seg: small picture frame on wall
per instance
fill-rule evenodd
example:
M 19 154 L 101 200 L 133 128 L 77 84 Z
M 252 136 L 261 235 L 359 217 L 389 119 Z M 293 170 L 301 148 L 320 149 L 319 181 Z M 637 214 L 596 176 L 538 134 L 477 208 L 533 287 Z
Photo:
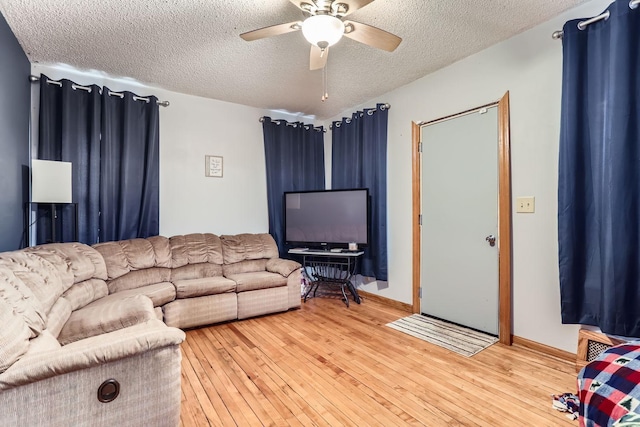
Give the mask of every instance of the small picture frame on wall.
M 205 155 L 205 177 L 223 177 L 223 157 L 221 156 Z

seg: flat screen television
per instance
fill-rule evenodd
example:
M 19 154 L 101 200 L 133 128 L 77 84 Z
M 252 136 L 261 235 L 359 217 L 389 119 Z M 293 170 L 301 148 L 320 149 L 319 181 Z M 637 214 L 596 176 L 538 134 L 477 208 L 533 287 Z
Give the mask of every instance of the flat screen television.
M 366 187 L 361 189 L 309 191 L 301 192 L 285 192 L 284 197 L 284 207 L 285 241 L 290 245 L 324 249 L 339 248 L 347 248 L 350 243 L 356 243 L 359 248 L 369 245 L 369 192 Z

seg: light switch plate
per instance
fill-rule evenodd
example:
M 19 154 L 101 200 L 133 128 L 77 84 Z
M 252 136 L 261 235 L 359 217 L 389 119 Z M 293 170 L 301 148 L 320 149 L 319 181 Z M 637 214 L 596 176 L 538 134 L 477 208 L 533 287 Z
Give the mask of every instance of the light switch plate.
M 516 213 L 535 213 L 535 197 L 531 196 L 525 196 L 523 197 L 516 197 Z

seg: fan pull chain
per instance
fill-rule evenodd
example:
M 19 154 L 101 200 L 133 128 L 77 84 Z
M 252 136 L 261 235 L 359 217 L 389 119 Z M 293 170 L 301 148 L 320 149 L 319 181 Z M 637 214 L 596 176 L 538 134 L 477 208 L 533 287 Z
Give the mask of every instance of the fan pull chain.
M 323 102 L 327 100 L 329 96 L 328 93 L 328 79 L 327 75 L 328 71 L 327 72 L 328 66 L 328 60 L 322 70 L 323 76 L 322 75 L 323 85 L 323 94 L 321 98 L 322 103 Z

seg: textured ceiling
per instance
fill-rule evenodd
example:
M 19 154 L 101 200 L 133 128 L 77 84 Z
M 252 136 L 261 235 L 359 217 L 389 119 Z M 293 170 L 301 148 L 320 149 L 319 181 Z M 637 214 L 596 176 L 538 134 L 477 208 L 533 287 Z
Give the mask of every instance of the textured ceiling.
M 1 0 L 0 8 L 31 62 L 68 64 L 81 69 L 101 70 L 113 76 L 133 78 L 143 83 L 174 91 L 258 107 L 311 115 L 324 119 L 410 82 L 547 20 L 563 11 L 588 0 L 485 0 L 472 2 L 468 0 L 378 0 L 350 15 L 349 19 L 373 25 L 400 36 L 404 40 L 394 53 L 384 52 L 345 38 L 331 48 L 328 63 L 329 100 L 322 102 L 322 71 L 308 71 L 309 48 L 300 31 L 251 42 L 243 41 L 238 34 L 262 27 L 304 19 L 302 12 L 286 0 Z

